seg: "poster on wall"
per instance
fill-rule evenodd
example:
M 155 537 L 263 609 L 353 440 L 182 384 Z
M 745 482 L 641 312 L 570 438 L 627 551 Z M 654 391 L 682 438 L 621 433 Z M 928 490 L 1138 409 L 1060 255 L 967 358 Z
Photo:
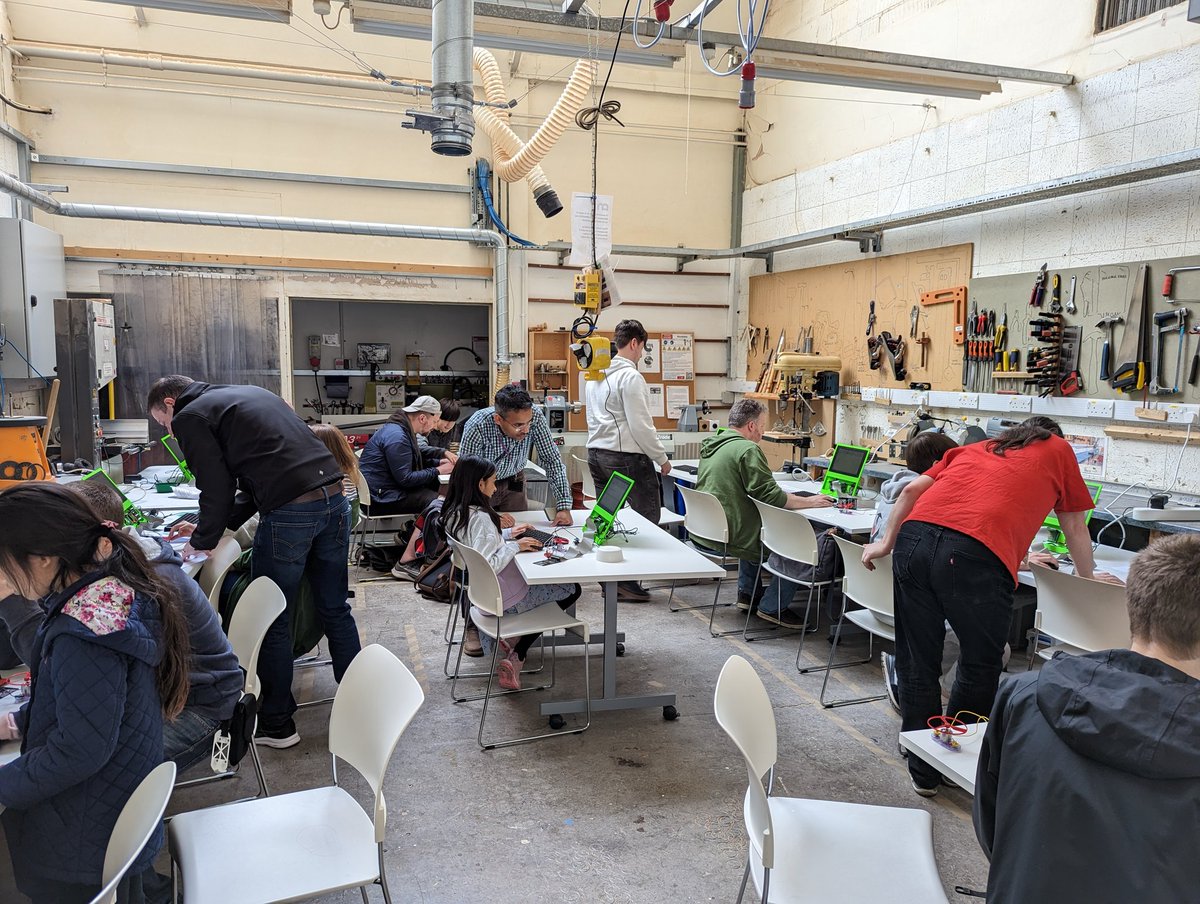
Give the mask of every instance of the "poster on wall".
M 1087 480 L 1104 480 L 1109 437 L 1105 436 L 1092 436 L 1067 434 L 1063 437 L 1070 443 L 1079 463 L 1081 474 Z
M 591 264 L 595 261 L 604 262 L 612 251 L 612 211 L 613 197 L 609 195 L 594 195 L 590 193 L 574 192 L 572 198 L 571 218 L 572 230 L 572 247 L 568 262 L 574 266 Z M 596 201 L 593 218 L 593 196 Z M 595 237 L 593 242 L 593 221 L 595 229 Z
M 691 404 L 690 389 L 687 385 L 667 385 L 666 390 L 666 417 L 673 419 L 678 419 L 684 407 Z
M 643 352 L 637 363 L 638 370 L 642 373 L 658 373 L 660 368 L 659 365 L 659 344 L 658 340 L 652 339 L 648 339 Z
M 662 333 L 660 355 L 663 379 L 671 381 L 689 381 L 694 379 L 693 334 L 689 333 Z
M 663 383 L 647 383 L 648 397 L 648 406 L 650 415 L 656 418 L 660 418 L 666 416 L 666 407 Z

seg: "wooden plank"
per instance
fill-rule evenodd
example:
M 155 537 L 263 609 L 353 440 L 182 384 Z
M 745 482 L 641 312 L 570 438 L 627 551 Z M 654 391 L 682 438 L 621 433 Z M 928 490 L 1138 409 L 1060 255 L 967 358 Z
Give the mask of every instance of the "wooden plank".
M 1170 444 L 1181 444 L 1187 441 L 1188 435 L 1186 431 L 1167 430 L 1147 427 L 1123 426 L 1110 426 L 1105 428 L 1105 434 L 1113 438 L 1145 441 L 1150 442 Z
M 1141 419 L 1162 422 L 1166 422 L 1168 418 L 1168 412 L 1160 409 L 1136 408 L 1134 411 L 1135 416 Z
M 331 270 L 385 272 L 403 274 L 438 275 L 489 278 L 493 275 L 491 267 L 471 267 L 454 265 L 299 258 L 186 252 L 69 246 L 63 249 L 67 259 L 161 264 L 224 266 L 269 269 L 282 268 L 327 271 Z
M 617 272 L 618 277 L 622 274 L 632 274 L 662 276 L 681 276 L 685 277 L 692 276 L 717 277 L 728 278 L 730 273 L 718 271 L 702 271 L 690 270 L 677 272 L 666 270 L 632 269 L 621 267 Z M 575 272 L 579 271 L 581 267 L 575 266 L 539 263 L 528 263 L 527 267 L 534 269 L 542 269 Z

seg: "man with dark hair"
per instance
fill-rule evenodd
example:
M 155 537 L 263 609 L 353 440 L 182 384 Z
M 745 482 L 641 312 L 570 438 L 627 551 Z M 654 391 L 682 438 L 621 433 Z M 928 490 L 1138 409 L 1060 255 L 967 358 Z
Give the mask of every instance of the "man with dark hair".
M 244 679 L 239 662 L 222 628 L 220 619 L 197 582 L 183 572 L 181 558 L 168 543 L 156 537 L 139 535 L 133 528 L 126 528 L 139 542 L 152 567 L 176 589 L 187 624 L 190 648 L 188 697 L 184 710 L 176 720 L 163 722 L 164 760 L 173 760 L 181 771 L 204 760 L 211 750 L 213 736 L 221 722 L 231 717 L 243 693 Z M 124 516 L 121 499 L 107 481 L 92 480 L 69 483 L 67 488 L 85 497 L 101 518 L 120 524 Z
M 177 439 L 201 490 L 199 523 L 194 528 L 178 526 L 172 534 L 191 536 L 181 555 L 214 549 L 226 528 L 237 530 L 256 510 L 261 515 L 253 546 L 252 575 L 270 577 L 290 600 L 295 600 L 303 576 L 308 577 L 338 682 L 360 648 L 358 630 L 347 599 L 350 508 L 342 492 L 342 472 L 329 449 L 280 397 L 260 387 L 211 385 L 176 375 L 159 379 L 150 390 L 147 410 L 157 423 Z M 257 667 L 262 686 L 257 736 L 265 746 L 287 748 L 299 742 L 293 718 L 296 706 L 291 690 L 293 657 L 289 619 L 286 612 L 271 625 L 261 648 Z
M 637 366 L 646 348 L 647 334 L 640 321 L 626 319 L 617 324 L 613 334 L 617 353 L 604 373 L 604 379 L 586 382 L 586 415 L 589 434 L 587 444 L 589 469 L 597 491 L 601 492 L 613 473 L 618 471 L 635 481 L 628 500 L 630 506 L 653 524 L 658 524 L 662 506 L 659 474 L 668 475 L 671 466 L 657 432 L 649 406 L 649 390 Z M 634 580 L 618 584 L 618 598 L 627 601 L 642 602 L 650 599 L 650 594 Z
M 1194 850 L 1200 799 L 1200 536 L 1181 534 L 1160 539 L 1138 554 L 1130 568 L 1126 590 L 1132 637 L 1130 647 L 1072 656 L 1060 652 L 1039 670 L 1015 677 L 1001 685 L 981 749 L 974 802 L 975 833 L 991 862 L 987 895 L 996 904 L 1032 901 L 1184 902 L 1197 900 L 1200 869 Z
M 776 483 L 759 444 L 767 426 L 767 410 L 760 402 L 746 397 L 733 404 L 728 417 L 729 428 L 720 430 L 702 442 L 696 488 L 716 496 L 725 511 L 729 529 L 727 554 L 739 560 L 737 587 L 738 606 L 750 609 L 760 598 L 764 589 L 757 582 L 762 550 L 760 538 L 762 521 L 752 499 L 777 507 L 796 509 L 824 507 L 834 505 L 830 497 L 820 494 L 810 497 L 789 495 Z M 790 627 L 803 627 L 803 615 L 783 609 L 772 621 Z
M 476 411 L 464 425 L 459 456 L 474 456 L 493 462 L 497 470 L 497 489 L 492 498 L 493 506 L 502 513 L 529 510 L 524 484 L 524 467 L 536 448 L 538 464 L 545 470 L 550 484 L 551 500 L 556 504 L 557 512 L 554 524 L 568 527 L 571 523 L 572 496 L 565 468 L 543 412 L 534 408 L 531 396 L 517 385 L 509 384 L 496 393 L 493 406 Z M 510 528 L 514 522 L 511 515 L 501 514 L 502 525 Z
M 440 402 L 440 416 L 434 427 L 427 436 L 418 435 L 418 443 L 423 448 L 427 446 L 449 450 L 451 445 L 461 441 L 462 426 L 459 422 L 461 411 L 461 406 L 458 400 L 451 398 L 442 398 Z

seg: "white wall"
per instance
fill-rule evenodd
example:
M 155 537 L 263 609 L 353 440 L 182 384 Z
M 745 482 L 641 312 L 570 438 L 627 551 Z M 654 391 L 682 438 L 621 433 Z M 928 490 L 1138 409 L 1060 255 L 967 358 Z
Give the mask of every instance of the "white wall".
M 744 214 L 743 242 L 756 242 L 973 197 L 1195 148 L 1200 144 L 1200 27 L 1184 22 L 1186 3 L 1097 37 L 1091 33 L 1094 3 L 1043 4 L 1017 0 L 1002 4 L 925 0 L 818 3 L 805 1 L 783 5 L 777 24 L 792 37 L 1070 72 L 1081 80 L 1064 89 L 1005 82 L 1005 95 L 973 102 L 929 98 L 934 108 L 883 105 L 927 100 L 916 96 L 870 92 L 845 92 L 845 103 L 782 98 L 797 86 L 759 92 L 764 100 L 748 119 L 751 162 Z M 885 255 L 968 242 L 974 243 L 974 277 L 1033 271 L 1046 261 L 1052 269 L 1200 253 L 1200 176 L 1187 175 L 884 233 Z M 1114 444 L 1108 479 L 1128 483 L 1145 480 L 1160 486 L 1170 484 L 1181 447 L 1122 441 Z M 856 244 L 840 243 L 777 254 L 775 270 L 797 269 L 861 258 Z M 1182 460 L 1178 489 L 1200 492 L 1200 452 L 1190 443 Z M 853 433 L 859 417 L 880 426 L 885 412 L 843 407 Z M 1102 424 L 1065 422 L 1065 428 L 1094 435 Z

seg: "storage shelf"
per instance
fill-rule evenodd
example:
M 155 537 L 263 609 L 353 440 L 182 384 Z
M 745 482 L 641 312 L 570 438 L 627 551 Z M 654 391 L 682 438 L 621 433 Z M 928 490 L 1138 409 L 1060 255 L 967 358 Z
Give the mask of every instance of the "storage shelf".
M 484 370 L 439 370 L 413 372 L 423 377 L 428 376 L 461 377 L 487 377 L 488 371 Z M 315 372 L 317 376 L 337 376 L 370 377 L 370 370 L 350 370 L 322 369 Z M 384 371 L 380 370 L 376 379 L 382 382 L 401 382 L 407 374 L 403 371 Z M 292 376 L 313 376 L 313 369 L 295 369 Z

